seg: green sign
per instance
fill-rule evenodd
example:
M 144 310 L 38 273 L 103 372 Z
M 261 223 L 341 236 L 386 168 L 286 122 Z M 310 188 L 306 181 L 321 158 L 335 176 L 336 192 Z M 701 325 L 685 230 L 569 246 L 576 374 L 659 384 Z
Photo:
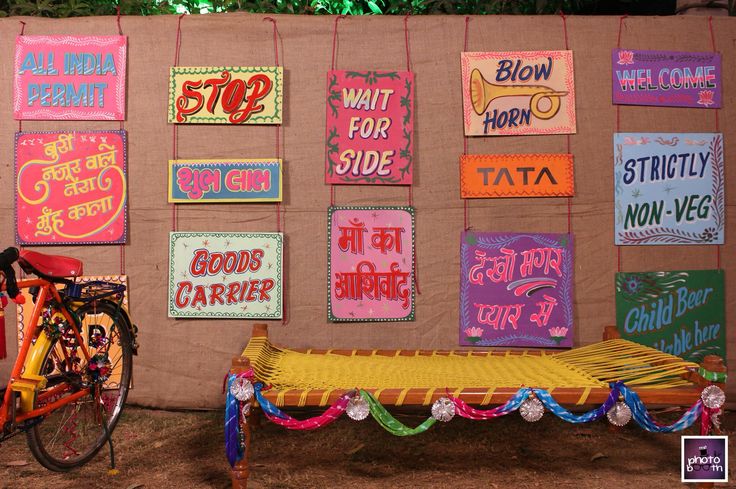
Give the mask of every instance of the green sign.
M 722 270 L 616 273 L 616 317 L 617 327 L 623 338 L 659 349 L 664 352 L 679 356 L 687 360 L 700 363 L 705 355 L 715 354 L 726 360 L 726 343 L 724 293 L 724 274 Z

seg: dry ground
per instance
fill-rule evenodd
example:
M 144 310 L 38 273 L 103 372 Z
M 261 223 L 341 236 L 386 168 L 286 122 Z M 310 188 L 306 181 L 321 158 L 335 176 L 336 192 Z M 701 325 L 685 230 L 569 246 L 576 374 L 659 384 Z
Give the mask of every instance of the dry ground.
M 264 421 L 253 437 L 251 488 L 329 488 L 336 487 L 389 488 L 395 487 L 468 489 L 473 488 L 557 488 L 665 489 L 685 487 L 679 480 L 680 439 L 678 434 L 651 434 L 631 425 L 614 434 L 603 421 L 581 426 L 568 424 L 547 413 L 539 423 L 528 424 L 515 414 L 496 420 L 474 422 L 456 418 L 448 424 L 435 426 L 425 434 L 410 438 L 397 438 L 385 432 L 371 419 L 358 423 L 345 418 L 331 426 L 315 432 L 290 432 Z M 84 468 L 65 475 L 48 472 L 35 462 L 25 444 L 25 436 L 17 437 L 0 446 L 0 488 L 169 489 L 229 488 L 228 467 L 224 455 L 221 412 L 173 412 L 127 408 L 114 434 L 119 475 L 107 476 L 108 459 L 106 451 Z M 404 415 L 399 418 L 412 427 L 424 418 L 418 415 Z M 726 416 L 726 429 L 731 432 L 736 425 L 734 412 Z M 735 458 L 731 449 L 731 481 L 736 477 Z

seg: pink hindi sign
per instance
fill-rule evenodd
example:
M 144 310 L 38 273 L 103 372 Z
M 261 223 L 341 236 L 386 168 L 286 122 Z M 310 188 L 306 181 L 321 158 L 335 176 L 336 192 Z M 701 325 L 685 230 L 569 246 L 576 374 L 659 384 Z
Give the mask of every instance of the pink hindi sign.
M 16 230 L 18 244 L 29 245 L 94 244 L 125 243 L 127 229 L 126 132 L 117 131 L 42 132 L 16 132 L 15 158 Z
M 413 274 L 414 252 L 414 209 L 410 207 L 366 206 L 357 207 L 342 206 L 329 208 L 328 229 L 328 281 L 329 285 L 328 308 L 329 321 L 414 321 L 414 287 Z
M 127 36 L 17 36 L 14 66 L 14 118 L 21 120 L 124 120 L 126 101 L 126 70 Z
M 411 185 L 413 170 L 413 122 L 414 74 L 408 71 L 334 71 L 328 71 L 326 130 L 326 184 L 356 184 Z

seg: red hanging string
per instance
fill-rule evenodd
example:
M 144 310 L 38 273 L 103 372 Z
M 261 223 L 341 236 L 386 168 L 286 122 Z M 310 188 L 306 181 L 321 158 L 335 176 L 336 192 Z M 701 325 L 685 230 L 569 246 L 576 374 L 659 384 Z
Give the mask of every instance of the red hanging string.
M 463 199 L 464 223 L 464 230 L 466 231 L 470 228 L 469 223 L 469 204 L 468 199 Z M 464 38 L 463 51 L 467 53 L 468 45 L 468 40 L 469 16 L 465 16 L 465 21 Z M 466 155 L 468 154 L 468 138 L 463 132 L 463 154 Z
M 345 15 L 339 15 L 335 17 L 334 24 L 333 32 L 332 53 L 331 70 L 335 70 L 336 66 L 336 60 L 337 38 L 337 33 L 338 21 L 346 17 Z M 335 206 L 335 189 L 334 184 L 330 184 L 330 206 Z
M 280 66 L 279 59 L 279 55 L 278 40 L 280 36 L 276 21 L 273 17 L 264 17 L 263 21 L 268 21 L 272 22 L 273 28 L 273 38 L 275 62 L 275 66 Z M 280 140 L 281 138 L 281 125 L 276 125 L 275 128 L 276 157 L 281 158 Z M 276 212 L 277 232 L 282 233 L 281 218 L 281 202 L 276 202 Z
M 621 42 L 622 32 L 624 24 L 624 20 L 629 16 L 627 15 L 621 15 L 620 18 L 617 44 L 617 48 L 620 49 L 621 47 Z
M 122 37 L 123 33 L 121 26 L 121 14 L 120 5 L 118 5 L 117 8 L 117 16 L 116 20 L 118 28 L 119 34 L 120 36 L 121 34 Z
M 404 35 L 405 39 L 406 59 L 407 66 L 406 70 L 411 72 L 411 67 L 410 48 L 409 41 L 408 20 L 410 15 L 408 12 L 404 17 L 403 24 L 404 22 Z M 408 205 L 413 207 L 413 186 L 411 183 L 408 187 Z
M 411 71 L 410 50 L 409 43 L 408 20 L 410 15 L 411 14 L 407 13 L 404 18 L 404 31 L 405 37 L 406 55 L 407 67 L 407 71 Z
M 23 36 L 26 24 L 24 21 L 19 21 L 21 27 L 20 31 L 19 36 Z M 19 120 L 18 123 L 18 132 L 22 132 L 22 120 Z
M 331 70 L 335 70 L 336 62 L 336 58 L 337 36 L 337 25 L 339 20 L 345 18 L 345 15 L 339 15 L 335 17 L 333 33 L 332 56 Z
M 715 39 L 715 35 L 712 20 L 712 16 L 708 16 L 708 23 L 710 35 L 712 51 L 717 52 L 716 44 Z M 715 124 L 715 131 L 718 132 L 720 131 L 719 117 L 719 109 L 713 109 Z M 721 269 L 721 262 L 720 245 L 715 245 L 716 249 L 717 269 Z
M 121 243 L 119 247 L 120 259 L 120 275 L 125 275 L 125 243 Z M 120 6 L 118 4 L 117 9 L 117 13 L 116 22 L 118 30 L 119 35 L 122 36 L 123 34 L 120 18 L 121 16 L 120 10 Z M 119 127 L 121 131 L 125 131 L 124 120 L 120 120 Z
M 567 230 L 568 234 L 572 234 L 572 197 L 567 197 Z M 569 50 L 568 34 L 565 13 L 560 13 L 562 21 L 565 47 L 565 50 Z M 571 135 L 567 133 L 566 138 L 566 146 L 567 154 L 571 154 Z
M 182 14 L 178 16 L 175 46 L 175 53 L 173 66 L 178 66 L 180 54 L 181 42 L 181 21 L 185 14 Z M 178 125 L 174 122 L 172 129 L 173 136 L 172 147 L 172 159 L 178 159 Z M 176 231 L 178 227 L 178 212 L 177 203 L 172 203 L 172 227 L 173 231 Z
M 629 15 L 622 15 L 619 19 L 619 27 L 617 39 L 617 48 L 620 49 L 621 45 L 622 32 L 624 25 L 624 21 Z M 616 246 L 617 252 L 617 271 L 620 272 L 622 271 L 622 253 L 621 246 Z M 616 105 L 616 132 L 620 132 L 620 105 Z

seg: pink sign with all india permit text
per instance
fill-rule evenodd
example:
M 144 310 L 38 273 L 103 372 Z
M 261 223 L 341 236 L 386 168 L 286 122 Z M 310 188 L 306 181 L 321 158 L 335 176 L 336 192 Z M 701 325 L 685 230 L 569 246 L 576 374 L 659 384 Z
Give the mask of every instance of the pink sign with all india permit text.
M 14 66 L 14 118 L 20 120 L 125 120 L 127 36 L 17 36 Z

